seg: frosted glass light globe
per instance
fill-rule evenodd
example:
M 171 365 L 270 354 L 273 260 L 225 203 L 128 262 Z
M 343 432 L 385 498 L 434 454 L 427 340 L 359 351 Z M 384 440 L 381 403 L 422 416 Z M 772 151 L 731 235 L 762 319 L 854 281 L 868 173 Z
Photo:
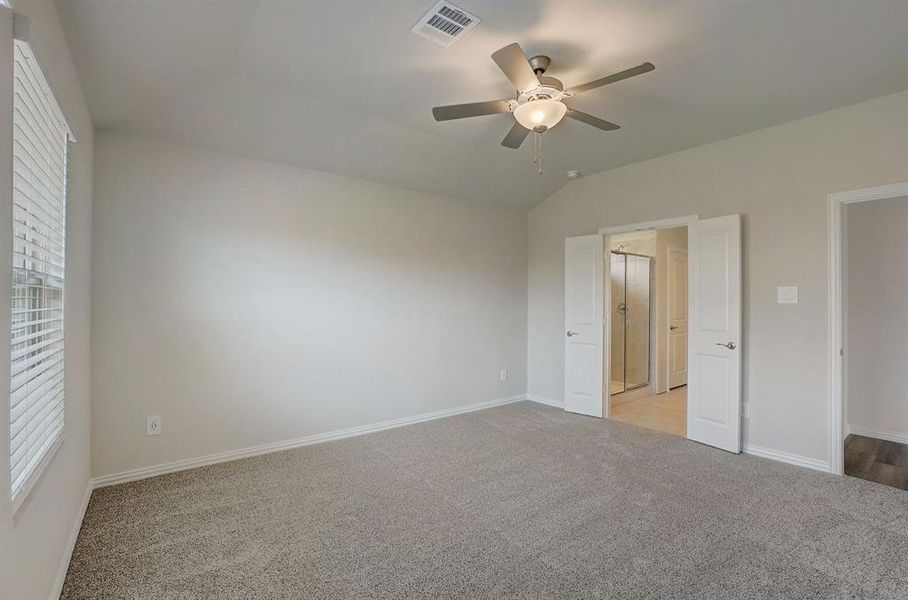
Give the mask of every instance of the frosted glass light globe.
M 565 104 L 559 101 L 550 99 L 540 99 L 526 102 L 518 106 L 513 112 L 516 119 L 524 128 L 533 131 L 540 127 L 545 130 L 557 125 L 566 114 L 567 108 Z

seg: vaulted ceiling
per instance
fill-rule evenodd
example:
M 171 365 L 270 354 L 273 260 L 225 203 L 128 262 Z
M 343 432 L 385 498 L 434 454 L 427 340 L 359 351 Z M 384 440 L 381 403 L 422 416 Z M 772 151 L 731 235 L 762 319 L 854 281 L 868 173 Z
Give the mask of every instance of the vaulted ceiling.
M 454 0 L 456 4 L 482 17 L 482 23 L 449 48 L 440 47 L 408 31 L 435 0 L 382 2 L 156 1 L 59 0 L 57 4 L 95 122 L 98 127 L 468 199 L 533 207 L 565 183 L 568 169 L 592 173 L 780 123 L 908 88 L 908 1 L 823 2 L 804 0 L 777 2 L 719 0 L 615 2 Z M 538 176 L 532 162 L 532 142 L 514 151 L 498 145 L 514 120 L 506 114 L 436 124 L 431 115 L 432 106 L 511 97 L 514 90 L 489 57 L 493 51 L 517 40 L 527 53 L 551 56 L 550 73 L 570 86 L 650 60 L 657 70 L 574 98 L 575 108 L 621 124 L 622 129 L 606 133 L 569 119 L 544 135 L 544 175 Z

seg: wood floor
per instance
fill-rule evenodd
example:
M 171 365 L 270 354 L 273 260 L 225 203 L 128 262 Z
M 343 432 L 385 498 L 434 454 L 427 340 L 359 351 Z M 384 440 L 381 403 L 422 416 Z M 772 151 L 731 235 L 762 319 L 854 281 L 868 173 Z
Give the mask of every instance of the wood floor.
M 648 396 L 612 406 L 609 417 L 614 420 L 683 437 L 686 437 L 687 403 L 686 385 L 665 393 Z
M 908 445 L 857 435 L 849 435 L 845 441 L 845 474 L 867 480 L 902 489 L 908 490 Z

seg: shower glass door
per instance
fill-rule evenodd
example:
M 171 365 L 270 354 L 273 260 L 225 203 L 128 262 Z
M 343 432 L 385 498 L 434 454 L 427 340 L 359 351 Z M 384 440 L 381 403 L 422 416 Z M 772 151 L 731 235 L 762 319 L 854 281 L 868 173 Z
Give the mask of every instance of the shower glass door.
M 644 386 L 649 383 L 650 360 L 650 297 L 651 257 L 616 251 L 612 251 L 610 265 L 611 305 L 611 326 L 610 393 L 615 394 Z

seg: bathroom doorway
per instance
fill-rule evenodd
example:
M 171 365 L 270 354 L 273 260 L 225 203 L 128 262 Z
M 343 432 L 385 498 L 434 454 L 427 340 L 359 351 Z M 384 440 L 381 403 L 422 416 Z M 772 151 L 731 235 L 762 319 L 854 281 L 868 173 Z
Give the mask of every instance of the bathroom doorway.
M 687 435 L 687 226 L 665 229 L 654 229 L 613 235 L 608 238 L 607 254 L 608 284 L 610 288 L 609 383 L 610 419 L 681 436 Z

